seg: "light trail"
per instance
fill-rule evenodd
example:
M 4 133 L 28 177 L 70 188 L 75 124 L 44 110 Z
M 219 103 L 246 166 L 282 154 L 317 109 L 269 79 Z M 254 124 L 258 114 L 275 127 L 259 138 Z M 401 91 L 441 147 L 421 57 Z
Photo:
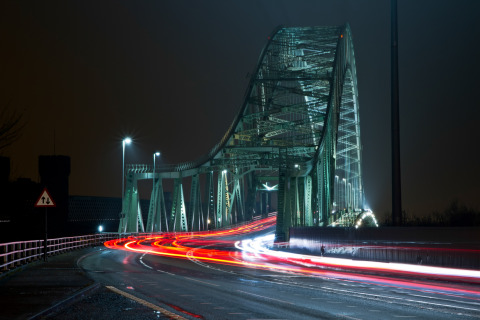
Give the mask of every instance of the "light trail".
M 273 241 L 274 235 L 270 235 L 236 242 L 236 248 L 249 252 L 278 257 L 294 262 L 314 266 L 342 267 L 347 267 L 358 270 L 383 271 L 405 274 L 428 275 L 442 276 L 445 280 L 446 277 L 453 280 L 470 280 L 475 283 L 480 283 L 480 271 L 474 270 L 428 266 L 397 263 L 390 263 L 344 259 L 340 258 L 322 257 L 292 253 L 288 252 L 276 251 L 268 249 Z
M 471 289 L 460 288 L 458 282 L 480 284 L 480 271 L 407 264 L 364 261 L 299 254 L 284 251 L 270 250 L 273 244 L 274 234 L 269 234 L 245 240 L 236 240 L 240 237 L 273 228 L 277 218 L 273 216 L 243 225 L 224 230 L 196 232 L 173 232 L 161 233 L 157 235 L 132 237 L 108 241 L 105 246 L 112 249 L 116 249 L 174 258 L 195 260 L 212 263 L 290 273 L 367 283 L 411 289 L 424 292 L 434 291 L 445 294 L 461 295 L 465 294 L 475 296 L 474 300 L 480 301 L 480 290 L 475 287 Z M 451 282 L 442 284 L 433 284 L 423 280 L 431 278 Z M 387 277 L 392 275 L 399 276 L 395 279 Z

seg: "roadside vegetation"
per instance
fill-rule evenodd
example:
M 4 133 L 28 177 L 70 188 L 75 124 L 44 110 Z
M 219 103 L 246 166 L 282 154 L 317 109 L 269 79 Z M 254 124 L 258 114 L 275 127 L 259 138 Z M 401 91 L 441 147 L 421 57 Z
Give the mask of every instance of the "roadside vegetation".
M 443 211 L 435 211 L 426 215 L 413 215 L 403 211 L 403 226 L 442 227 L 473 227 L 480 226 L 480 210 L 469 207 L 466 205 L 461 203 L 457 200 L 453 200 L 447 208 Z M 382 226 L 391 226 L 391 214 L 386 214 L 386 218 Z

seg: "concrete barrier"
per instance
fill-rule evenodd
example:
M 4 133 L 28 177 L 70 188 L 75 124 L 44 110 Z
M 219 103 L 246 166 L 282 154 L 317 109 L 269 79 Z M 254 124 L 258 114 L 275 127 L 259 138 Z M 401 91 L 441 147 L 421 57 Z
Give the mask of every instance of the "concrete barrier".
M 472 269 L 480 269 L 480 228 L 452 228 L 406 227 L 354 228 L 337 228 L 303 227 L 290 229 L 290 249 L 315 254 L 320 254 L 322 245 L 324 247 L 326 256 L 342 257 L 351 259 L 415 264 Z

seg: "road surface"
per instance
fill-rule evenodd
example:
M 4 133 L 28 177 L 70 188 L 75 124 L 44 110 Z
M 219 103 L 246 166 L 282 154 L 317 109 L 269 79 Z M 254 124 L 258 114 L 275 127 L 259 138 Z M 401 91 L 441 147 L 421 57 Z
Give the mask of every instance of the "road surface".
M 312 264 L 316 261 L 327 261 L 325 256 L 310 260 L 303 257 L 300 262 L 287 258 L 272 259 L 260 252 L 240 251 L 242 244 L 236 240 L 246 236 L 242 233 L 193 240 L 189 238 L 180 239 L 174 236 L 139 240 L 131 239 L 116 243 L 82 258 L 79 265 L 96 281 L 111 292 L 120 295 L 128 300 L 142 303 L 159 317 L 172 318 L 174 314 L 187 319 L 437 319 L 480 319 L 480 284 L 467 281 L 455 281 L 450 278 L 433 280 L 428 276 L 366 270 L 346 268 L 339 266 L 320 267 Z

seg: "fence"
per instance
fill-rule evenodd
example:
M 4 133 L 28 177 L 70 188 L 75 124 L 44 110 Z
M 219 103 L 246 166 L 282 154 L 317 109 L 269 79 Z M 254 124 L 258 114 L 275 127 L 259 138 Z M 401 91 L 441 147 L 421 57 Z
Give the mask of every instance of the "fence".
M 0 273 L 14 269 L 20 266 L 43 258 L 44 254 L 44 240 L 32 240 L 28 241 L 22 241 L 6 243 L 0 243 Z M 157 233 L 129 233 L 125 234 L 113 233 L 98 233 L 98 234 L 70 237 L 50 239 L 47 240 L 47 256 L 59 254 L 73 250 L 102 244 L 106 241 L 132 236 L 141 237 L 147 237 Z M 243 222 L 238 224 L 228 226 L 224 228 L 207 231 L 217 231 L 223 229 L 229 229 L 250 223 L 248 222 Z M 262 218 L 258 216 L 253 219 L 255 220 Z
M 0 244 L 0 272 L 8 271 L 28 263 L 41 259 L 44 255 L 44 240 L 31 240 L 29 241 L 20 241 Z M 47 256 L 51 256 L 67 252 L 76 249 L 84 248 L 101 244 L 106 241 L 115 239 L 119 237 L 119 234 L 115 233 L 102 233 L 98 234 L 71 237 L 50 239 L 47 240 Z

